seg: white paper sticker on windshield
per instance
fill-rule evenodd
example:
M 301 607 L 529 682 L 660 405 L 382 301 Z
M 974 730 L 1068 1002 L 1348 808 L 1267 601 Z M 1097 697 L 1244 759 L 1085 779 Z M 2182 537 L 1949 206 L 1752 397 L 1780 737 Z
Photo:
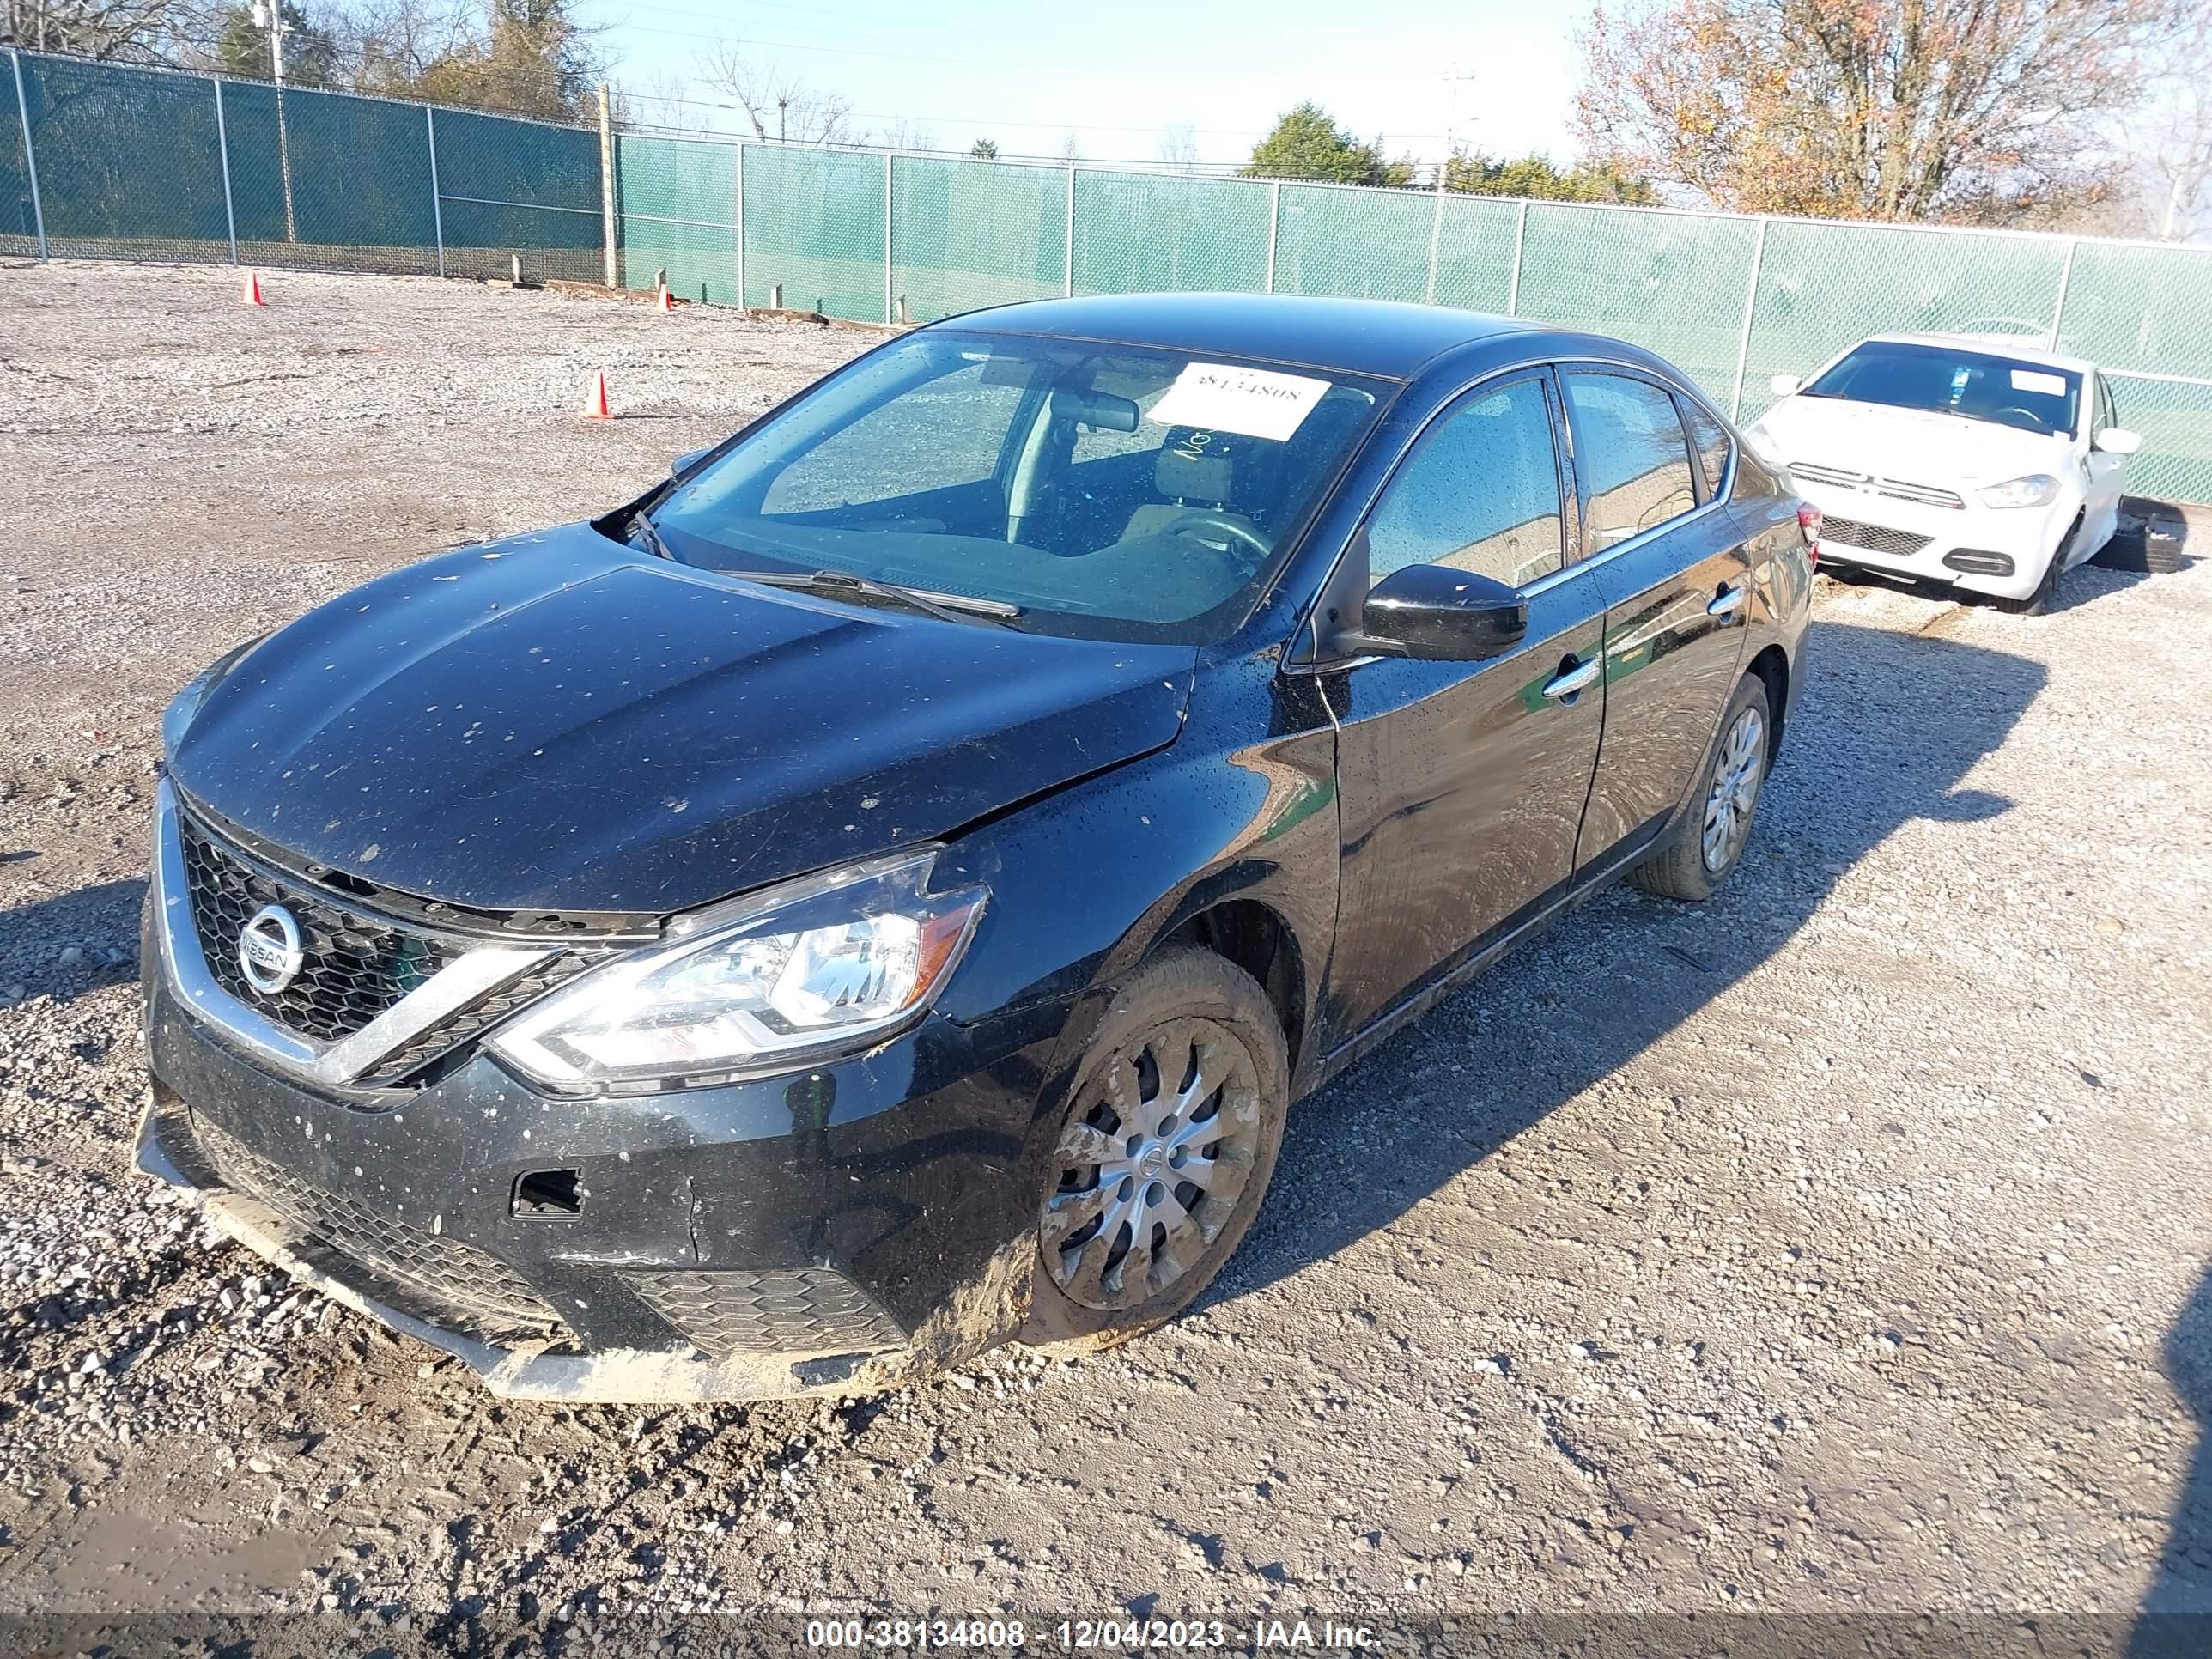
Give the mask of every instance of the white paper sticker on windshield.
M 2011 387 L 2015 391 L 2058 397 L 2065 396 L 2066 385 L 2064 378 L 2060 374 L 2019 368 L 2010 370 Z
M 1186 426 L 1280 441 L 1289 439 L 1330 386 L 1328 380 L 1218 363 L 1194 362 L 1186 367 L 1150 412 L 1149 420 L 1173 426 Z

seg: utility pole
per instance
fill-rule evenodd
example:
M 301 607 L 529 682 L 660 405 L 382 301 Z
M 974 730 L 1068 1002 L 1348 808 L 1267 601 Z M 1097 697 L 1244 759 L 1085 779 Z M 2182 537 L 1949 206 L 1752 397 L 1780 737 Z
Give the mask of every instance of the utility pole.
M 1435 198 L 1424 302 L 1436 303 L 1443 206 L 1449 164 L 1452 155 L 1452 131 L 1456 118 L 1457 89 L 1460 82 L 1475 78 L 1473 75 L 1461 75 L 1455 68 L 1447 70 L 1445 76 L 1448 90 L 1448 109 L 1443 141 L 1443 153 L 1436 169 Z
M 255 27 L 267 29 L 270 34 L 283 201 L 287 242 L 297 242 L 294 197 L 289 161 L 289 138 L 283 101 L 283 35 L 294 27 L 283 15 L 283 0 L 255 0 L 252 14 Z

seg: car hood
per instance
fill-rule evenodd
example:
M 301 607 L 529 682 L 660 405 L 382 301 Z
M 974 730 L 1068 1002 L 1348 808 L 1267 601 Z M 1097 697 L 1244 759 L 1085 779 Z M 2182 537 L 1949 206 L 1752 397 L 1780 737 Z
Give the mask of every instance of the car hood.
M 391 574 L 322 606 L 267 640 L 212 689 L 168 762 L 176 785 L 220 817 L 314 861 L 374 884 L 453 903 L 496 909 L 673 913 L 794 874 L 949 833 L 984 814 L 1171 743 L 1190 696 L 1194 647 L 1056 639 L 751 586 L 641 555 L 580 525 L 440 556 Z
M 1756 422 L 1759 448 L 1783 464 L 1839 468 L 1926 486 L 1965 490 L 2038 472 L 2057 472 L 2067 453 L 2068 440 L 1958 416 L 1829 398 L 1794 396 L 1776 404 Z

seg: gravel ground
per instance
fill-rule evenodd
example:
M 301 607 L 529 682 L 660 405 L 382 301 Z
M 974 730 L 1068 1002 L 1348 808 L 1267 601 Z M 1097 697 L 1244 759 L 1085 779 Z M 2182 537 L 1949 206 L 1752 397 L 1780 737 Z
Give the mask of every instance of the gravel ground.
M 866 343 L 863 335 L 424 280 L 276 275 L 267 312 L 241 311 L 225 271 L 82 265 L 0 270 L 0 1613 L 316 1610 L 454 1642 L 496 1626 L 716 1610 L 1342 1614 L 1516 1611 L 2042 1613 L 2212 1611 L 2212 1219 L 2206 1193 L 2212 566 L 2150 578 L 2086 569 L 2043 619 L 1824 583 L 1802 709 L 1746 864 L 1718 899 L 1690 909 L 1620 891 L 1595 902 L 1300 1109 L 1262 1221 L 1198 1313 L 1111 1358 L 1069 1364 L 1020 1356 L 863 1406 L 624 1411 L 498 1403 L 426 1351 L 289 1284 L 204 1231 L 129 1164 L 143 1081 L 133 979 L 159 707 L 222 647 L 423 550 L 592 511 Z M 622 420 L 575 419 L 590 372 L 605 368 Z

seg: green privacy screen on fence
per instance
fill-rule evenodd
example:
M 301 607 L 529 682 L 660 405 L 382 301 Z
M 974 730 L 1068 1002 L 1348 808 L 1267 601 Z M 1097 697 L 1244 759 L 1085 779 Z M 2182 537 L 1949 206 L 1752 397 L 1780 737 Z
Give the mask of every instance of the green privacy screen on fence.
M 1222 290 L 1363 296 L 1498 312 L 1612 334 L 1660 351 L 1747 422 L 1767 407 L 1774 373 L 1803 374 L 1867 333 L 1906 330 L 1970 331 L 2062 347 L 2106 368 L 2124 421 L 2146 436 L 2130 482 L 2143 493 L 2212 502 L 2212 249 L 2050 236 L 1791 220 L 1006 162 L 599 131 L 470 112 L 9 52 L 0 80 L 0 253 L 38 254 L 59 256 L 204 260 L 416 273 L 501 275 L 518 258 L 526 276 L 597 279 L 611 267 L 628 287 L 649 289 L 659 273 L 685 299 L 814 309 L 851 319 L 927 321 L 981 307 L 1065 294 Z

